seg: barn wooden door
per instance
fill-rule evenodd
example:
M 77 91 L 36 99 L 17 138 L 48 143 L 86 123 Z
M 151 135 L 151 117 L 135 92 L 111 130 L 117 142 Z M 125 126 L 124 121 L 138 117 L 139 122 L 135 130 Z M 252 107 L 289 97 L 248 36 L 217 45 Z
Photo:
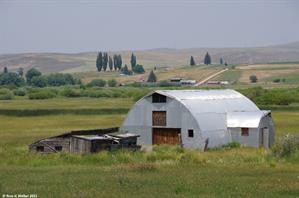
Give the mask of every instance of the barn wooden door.
M 180 135 L 181 131 L 180 129 L 172 128 L 153 128 L 153 144 L 167 144 L 176 145 L 180 144 Z
M 166 111 L 153 111 L 152 114 L 152 125 L 155 126 L 166 126 Z

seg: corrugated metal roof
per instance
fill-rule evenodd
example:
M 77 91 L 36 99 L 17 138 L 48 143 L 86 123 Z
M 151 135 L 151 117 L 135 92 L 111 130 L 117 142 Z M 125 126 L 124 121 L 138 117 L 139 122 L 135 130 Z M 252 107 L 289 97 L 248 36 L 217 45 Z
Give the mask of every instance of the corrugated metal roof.
M 230 89 L 226 89 L 224 90 L 177 90 L 155 91 L 157 93 L 174 98 L 184 104 L 191 111 L 195 113 L 201 113 L 210 112 L 219 113 L 239 111 L 259 111 L 259 108 L 249 99 L 238 92 Z
M 258 127 L 260 120 L 264 114 L 253 102 L 243 95 L 236 91 L 228 89 L 223 90 L 169 90 L 157 91 L 155 92 L 175 99 L 182 103 L 190 112 L 194 117 L 197 121 L 199 125 L 202 130 L 207 132 L 213 130 L 227 130 L 227 127 Z
M 80 139 L 91 140 L 107 140 L 108 138 L 102 136 L 92 135 L 74 135 L 71 137 L 82 138 Z

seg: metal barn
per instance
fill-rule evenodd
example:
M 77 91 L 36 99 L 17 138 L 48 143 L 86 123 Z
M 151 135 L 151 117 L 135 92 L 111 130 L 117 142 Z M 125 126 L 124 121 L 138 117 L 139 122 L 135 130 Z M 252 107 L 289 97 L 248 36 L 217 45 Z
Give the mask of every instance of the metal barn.
M 235 141 L 250 147 L 263 147 L 267 148 L 273 144 L 275 131 L 270 111 L 265 111 L 261 110 L 249 99 L 236 91 L 227 89 L 225 90 L 170 90 L 156 91 L 142 98 L 132 107 L 124 121 L 121 129 L 125 131 L 137 133 L 140 137 L 137 144 L 177 144 L 183 147 L 201 149 L 217 147 Z

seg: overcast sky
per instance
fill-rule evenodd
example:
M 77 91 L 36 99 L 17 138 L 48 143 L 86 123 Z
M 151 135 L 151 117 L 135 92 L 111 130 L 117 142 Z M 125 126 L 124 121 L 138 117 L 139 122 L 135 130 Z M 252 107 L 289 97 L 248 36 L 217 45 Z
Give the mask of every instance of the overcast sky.
M 38 52 L 77 52 L 107 50 L 133 50 L 157 48 L 229 47 L 264 46 L 299 41 L 299 0 L 293 0 L 161 0 L 0 0 L 0 54 L 7 53 Z

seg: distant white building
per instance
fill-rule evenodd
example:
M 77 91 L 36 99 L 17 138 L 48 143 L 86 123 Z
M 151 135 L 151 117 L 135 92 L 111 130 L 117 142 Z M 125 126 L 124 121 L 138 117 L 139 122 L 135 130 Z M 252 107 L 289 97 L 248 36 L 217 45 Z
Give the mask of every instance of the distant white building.
M 207 81 L 206 84 L 211 85 L 227 85 L 230 83 L 227 81 L 215 81 L 211 80 L 213 81 Z
M 233 90 L 173 90 L 169 91 L 156 91 L 144 97 L 135 104 L 130 111 L 125 119 L 121 128 L 122 130 L 141 135 L 137 142 L 140 144 L 179 144 L 186 148 L 196 148 L 200 149 L 217 147 L 233 141 L 237 141 L 244 145 L 252 147 L 258 147 L 263 146 L 267 148 L 273 144 L 275 131 L 270 111 L 262 111 L 251 101 L 241 94 Z
M 189 80 L 177 77 L 173 77 L 175 78 L 171 78 L 170 81 L 172 83 L 177 83 L 183 85 L 192 85 L 196 84 L 196 80 Z
M 196 84 L 196 80 L 181 80 L 180 83 L 182 85 L 192 85 Z

